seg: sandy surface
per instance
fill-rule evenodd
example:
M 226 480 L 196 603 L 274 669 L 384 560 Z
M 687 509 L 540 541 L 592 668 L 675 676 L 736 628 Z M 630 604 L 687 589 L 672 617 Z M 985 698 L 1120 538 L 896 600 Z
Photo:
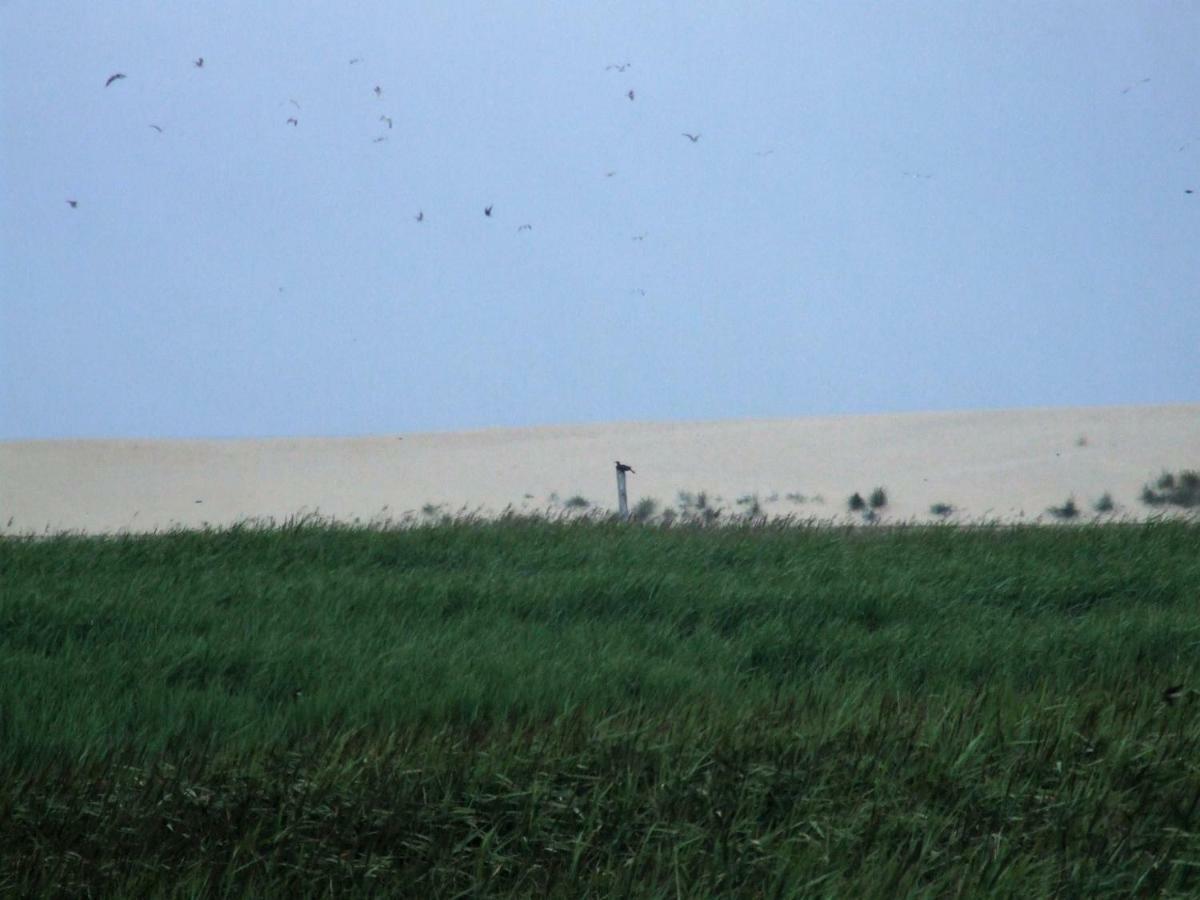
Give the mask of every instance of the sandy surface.
M 884 520 L 931 519 L 931 503 L 953 504 L 957 521 L 1037 519 L 1072 495 L 1085 511 L 1105 492 L 1111 492 L 1119 515 L 1143 517 L 1154 512 L 1139 501 L 1142 486 L 1165 470 L 1200 469 L 1200 405 L 904 414 L 666 424 L 636 423 L 370 437 L 245 440 L 89 440 L 0 442 L 0 533 L 143 531 L 317 512 L 343 520 L 399 518 L 432 503 L 444 510 L 561 509 L 562 501 L 577 495 L 608 509 L 616 506 L 614 459 L 636 467 L 628 477 L 631 504 L 644 496 L 673 507 L 680 491 L 705 492 L 728 510 L 740 510 L 737 499 L 756 494 L 766 514 L 845 518 L 847 496 L 883 485 L 889 498 Z

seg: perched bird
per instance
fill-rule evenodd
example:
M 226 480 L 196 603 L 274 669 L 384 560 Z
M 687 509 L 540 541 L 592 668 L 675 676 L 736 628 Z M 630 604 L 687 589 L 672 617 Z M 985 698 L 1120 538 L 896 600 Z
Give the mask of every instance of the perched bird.
M 618 472 L 630 472 L 636 474 L 636 471 L 632 467 L 617 460 L 616 463 L 616 468 Z
M 628 62 L 624 64 L 611 64 L 606 66 L 606 71 L 615 70 L 619 72 L 624 72 L 632 64 Z
M 626 95 L 630 101 L 634 101 L 635 97 L 635 91 L 631 88 Z
M 155 130 L 159 133 L 163 133 L 164 129 L 158 125 L 153 123 L 147 126 Z
M 418 212 L 418 214 L 414 217 L 417 222 L 423 222 L 424 218 L 423 210 Z
M 1179 684 L 1167 688 L 1162 694 L 1162 701 L 1168 704 L 1172 704 L 1181 698 L 1184 693 L 1184 684 Z
M 682 133 L 682 135 L 688 138 L 692 143 L 697 143 L 701 136 L 700 134 Z
M 376 85 L 373 90 L 377 98 L 381 98 L 382 90 L 381 86 Z
M 532 224 L 523 224 L 517 227 L 518 232 L 525 230 L 532 230 Z
M 386 123 L 389 129 L 392 129 L 393 125 L 393 120 L 389 117 L 385 115 L 381 115 L 379 120 Z
M 204 65 L 204 57 L 198 57 L 193 63 L 194 66 L 201 69 Z
M 114 73 L 108 77 L 105 83 L 105 87 L 107 87 L 113 83 L 113 82 L 128 77 L 123 73 Z
M 290 117 L 286 120 L 286 124 L 289 124 L 293 126 L 298 126 L 298 118 Z
M 489 205 L 484 208 L 484 213 L 487 218 L 492 216 L 493 205 Z
M 73 209 L 78 207 L 78 201 L 73 199 L 67 199 L 65 202 Z

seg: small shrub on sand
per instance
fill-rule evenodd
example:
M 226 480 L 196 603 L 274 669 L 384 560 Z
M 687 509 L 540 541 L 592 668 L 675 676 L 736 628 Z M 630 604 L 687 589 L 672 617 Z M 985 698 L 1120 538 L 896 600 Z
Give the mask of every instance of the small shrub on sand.
M 859 512 L 866 509 L 866 502 L 857 491 L 848 498 L 848 507 L 851 512 Z
M 1153 489 L 1148 484 L 1143 487 L 1141 498 L 1144 503 L 1155 506 L 1166 505 L 1173 505 L 1185 508 L 1200 506 L 1200 470 L 1184 470 L 1177 476 L 1168 472 L 1162 472 Z
M 888 499 L 886 491 L 883 487 L 877 487 L 872 492 L 869 499 L 870 506 L 874 511 L 885 507 L 888 503 Z
M 1047 508 L 1047 512 L 1054 517 L 1061 520 L 1067 520 L 1077 518 L 1079 511 L 1073 497 L 1069 497 L 1062 506 Z
M 950 515 L 954 512 L 954 507 L 947 503 L 940 502 L 932 504 L 929 510 L 931 514 L 944 518 Z
M 1115 505 L 1110 493 L 1106 492 L 1094 503 L 1094 508 L 1097 513 L 1106 513 L 1111 512 L 1115 509 Z

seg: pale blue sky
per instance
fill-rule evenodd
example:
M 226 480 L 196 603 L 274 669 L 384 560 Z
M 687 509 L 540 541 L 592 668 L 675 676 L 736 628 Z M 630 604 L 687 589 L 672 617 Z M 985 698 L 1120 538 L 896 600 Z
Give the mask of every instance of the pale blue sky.
M 0 437 L 340 435 L 621 420 L 673 420 L 946 409 L 1200 401 L 1200 22 L 1196 3 L 504 3 L 7 2 L 0 16 Z

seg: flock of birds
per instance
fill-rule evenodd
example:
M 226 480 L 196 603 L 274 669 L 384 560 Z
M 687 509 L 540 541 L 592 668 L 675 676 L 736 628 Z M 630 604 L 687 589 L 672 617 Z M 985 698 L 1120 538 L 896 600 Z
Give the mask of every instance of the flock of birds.
M 115 72 L 106 79 L 104 86 L 106 88 L 128 77 L 125 72 Z M 623 73 L 632 66 L 631 62 L 606 65 L 605 70 Z M 694 145 L 700 141 L 702 134 L 690 132 L 681 132 L 681 136 L 685 138 Z M 392 117 L 385 114 L 380 114 L 378 121 L 386 125 L 390 131 L 394 124 Z M 297 115 L 291 115 L 285 119 L 284 126 L 298 127 L 300 123 Z M 191 61 L 194 68 L 203 68 L 206 60 L 202 56 Z M 419 209 L 413 217 L 417 223 L 425 222 L 425 212 Z M 383 89 L 381 85 L 376 84 L 372 90 L 377 99 L 382 99 Z M 483 208 L 484 217 L 492 218 L 494 205 L 490 204 Z M 531 231 L 534 226 L 530 223 L 522 223 L 517 228 L 518 232 Z M 624 94 L 630 102 L 636 101 L 636 90 L 631 88 Z M 73 197 L 65 201 L 73 210 L 79 206 L 79 201 Z M 379 135 L 371 139 L 373 143 L 381 143 L 387 140 L 387 135 Z M 152 123 L 148 126 L 160 134 L 164 134 L 164 130 L 160 125 Z M 349 60 L 349 65 L 353 66 L 362 63 L 362 57 L 356 57 Z M 646 236 L 645 232 L 631 237 L 635 241 L 643 241 Z M 295 99 L 287 101 L 298 110 L 302 108 Z M 772 154 L 773 150 L 756 152 L 757 157 Z M 605 171 L 605 177 L 612 177 L 617 174 L 615 170 Z M 933 177 L 927 174 L 919 177 Z
M 905 170 L 903 176 L 919 180 L 928 180 L 934 177 L 932 173 Z M 128 77 L 124 72 L 113 72 L 104 82 L 105 89 Z M 604 70 L 623 73 L 631 67 L 631 62 L 608 64 Z M 1120 93 L 1127 94 L 1150 81 L 1149 77 L 1124 86 Z M 680 134 L 692 144 L 698 143 L 702 136 L 701 132 L 685 132 Z M 389 131 L 394 127 L 393 118 L 382 113 L 377 120 L 386 125 Z M 284 126 L 298 127 L 300 123 L 298 115 L 294 114 L 285 119 Z M 483 206 L 483 215 L 489 219 L 493 217 L 494 204 Z M 371 89 L 377 99 L 382 99 L 384 91 L 381 85 L 377 84 Z M 205 58 L 201 56 L 191 61 L 196 69 L 204 69 Z M 423 209 L 418 209 L 413 218 L 418 223 L 424 222 L 426 217 Z M 530 222 L 517 225 L 517 232 L 530 231 L 534 228 Z M 634 88 L 629 88 L 625 95 L 630 102 L 635 102 L 637 94 Z M 79 201 L 75 198 L 67 198 L 66 202 L 73 210 L 79 207 Z M 386 135 L 377 135 L 371 139 L 373 143 L 382 143 L 388 139 Z M 158 124 L 150 123 L 149 127 L 161 135 L 165 130 Z M 362 63 L 361 56 L 348 60 L 351 67 Z M 760 157 L 772 154 L 774 150 L 768 149 L 754 153 Z M 1182 152 L 1200 139 L 1185 143 L 1177 149 Z M 642 233 L 631 237 L 635 241 L 644 241 L 646 234 Z M 1197 188 L 1185 188 L 1184 194 L 1195 195 Z M 294 99 L 287 101 L 298 110 L 302 107 L 298 102 Z M 614 170 L 604 172 L 606 177 L 613 177 L 618 173 Z

